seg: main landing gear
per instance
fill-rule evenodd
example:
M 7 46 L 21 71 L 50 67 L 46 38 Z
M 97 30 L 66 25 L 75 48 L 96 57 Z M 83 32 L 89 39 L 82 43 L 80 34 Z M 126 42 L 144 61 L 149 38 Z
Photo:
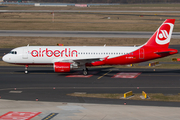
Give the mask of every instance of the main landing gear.
M 87 76 L 86 75 L 88 74 L 88 70 L 89 69 L 85 68 L 83 70 L 83 75 Z
M 28 65 L 25 65 L 25 74 L 28 74 Z

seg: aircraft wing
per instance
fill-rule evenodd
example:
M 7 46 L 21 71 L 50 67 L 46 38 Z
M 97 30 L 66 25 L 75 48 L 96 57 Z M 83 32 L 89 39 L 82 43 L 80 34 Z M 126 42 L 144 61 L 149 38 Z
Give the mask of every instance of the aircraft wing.
M 76 58 L 78 59 L 74 58 L 73 59 L 71 58 L 69 59 L 54 59 L 53 62 L 81 62 L 85 63 L 89 62 L 98 61 L 102 60 L 102 58 L 84 58 L 80 59 L 82 58 Z
M 89 58 L 85 59 L 75 59 L 72 61 L 77 62 L 82 62 L 86 63 L 89 62 L 100 61 L 102 59 L 100 58 Z
M 79 65 L 83 65 L 87 63 L 93 63 L 94 62 L 106 60 L 109 56 L 108 56 L 104 58 L 84 58 L 80 59 L 82 58 L 78 58 L 76 59 L 77 58 L 71 59 L 65 59 L 57 61 L 55 62 L 72 62 L 70 63 L 74 62 L 78 64 Z

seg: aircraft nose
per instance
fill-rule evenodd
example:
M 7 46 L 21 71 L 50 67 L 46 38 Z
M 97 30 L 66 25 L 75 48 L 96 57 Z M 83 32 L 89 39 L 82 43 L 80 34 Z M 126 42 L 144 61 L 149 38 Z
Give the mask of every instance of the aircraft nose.
M 8 58 L 7 55 L 4 55 L 2 58 L 2 59 L 4 62 L 8 62 Z

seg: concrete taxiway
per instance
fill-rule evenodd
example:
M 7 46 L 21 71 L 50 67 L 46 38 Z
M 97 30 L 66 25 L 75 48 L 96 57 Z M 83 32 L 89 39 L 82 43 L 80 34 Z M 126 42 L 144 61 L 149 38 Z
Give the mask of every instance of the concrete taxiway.
M 139 10 L 141 11 L 133 10 L 135 11 L 131 10 L 127 11 L 128 10 L 0 10 L 1 13 L 30 13 L 28 12 L 33 13 L 33 12 L 36 13 L 40 13 L 38 12 L 43 13 L 45 13 L 50 12 L 48 13 L 55 12 L 63 13 L 61 12 L 66 13 L 80 13 L 78 12 L 87 13 L 180 13 L 180 11 L 158 11 L 154 10 L 156 11 L 151 10 L 153 11 L 149 11 Z
M 30 37 L 93 37 L 91 38 L 97 37 L 114 38 L 150 38 L 153 34 L 155 32 L 146 32 L 142 31 L 138 32 L 128 31 L 51 31 L 33 30 L 0 30 L 0 36 L 13 36 Z M 173 38 L 180 38 L 180 32 L 173 32 L 172 37 Z
M 71 103 L 51 102 L 31 101 L 24 101 L 4 100 L 0 100 L 1 104 L 0 105 L 0 113 L 1 115 L 6 113 L 10 111 L 19 111 L 30 112 L 28 111 L 35 112 L 41 112 L 40 114 L 31 119 L 32 120 L 84 120 L 118 120 L 123 119 L 130 120 L 134 119 L 143 120 L 170 120 L 168 119 L 175 120 L 179 120 L 180 114 L 179 115 L 180 109 L 179 107 L 164 107 L 148 106 L 150 107 L 144 106 L 124 105 L 100 104 L 96 104 L 76 103 Z M 9 117 L 13 116 L 12 115 L 12 114 L 8 116 Z M 17 113 L 15 117 L 18 117 Z M 52 117 L 50 117 L 54 114 L 56 114 Z

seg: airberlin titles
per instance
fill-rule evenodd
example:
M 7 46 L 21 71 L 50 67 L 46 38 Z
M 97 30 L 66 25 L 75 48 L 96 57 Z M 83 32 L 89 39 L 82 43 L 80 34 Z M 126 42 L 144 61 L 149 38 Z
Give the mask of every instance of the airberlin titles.
M 51 56 L 60 57 L 78 57 L 77 50 L 71 50 L 70 48 L 66 48 L 61 51 L 59 50 L 53 50 L 47 49 L 49 48 L 43 49 L 39 48 L 39 52 L 38 50 L 33 50 L 31 51 L 31 55 L 34 57 L 44 57 L 46 55 L 48 57 L 53 57 Z

